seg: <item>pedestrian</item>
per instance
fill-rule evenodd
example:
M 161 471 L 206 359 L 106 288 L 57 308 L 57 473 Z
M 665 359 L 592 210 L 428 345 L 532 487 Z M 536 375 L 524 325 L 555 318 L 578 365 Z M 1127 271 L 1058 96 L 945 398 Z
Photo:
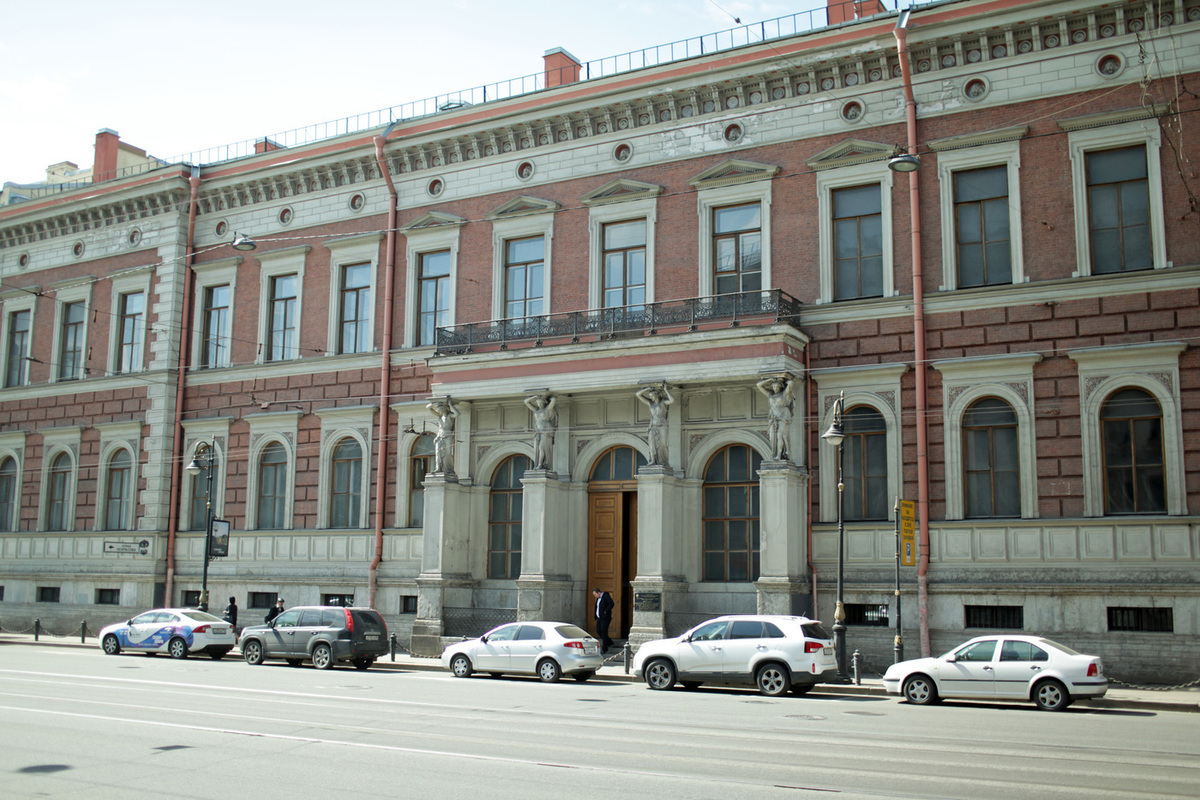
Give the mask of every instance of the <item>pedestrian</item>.
M 606 654 L 612 645 L 612 641 L 609 637 L 609 628 L 611 624 L 614 602 L 610 594 L 597 587 L 593 589 L 593 596 L 596 602 L 594 613 L 597 624 L 597 632 L 601 641 L 602 654 Z
M 264 622 L 268 624 L 284 610 L 284 601 L 282 598 L 278 598 L 275 604 L 267 613 L 265 617 Z
M 234 635 L 235 644 L 238 636 L 238 608 L 235 597 L 231 596 L 228 604 L 224 610 L 223 619 L 230 623 L 231 629 Z

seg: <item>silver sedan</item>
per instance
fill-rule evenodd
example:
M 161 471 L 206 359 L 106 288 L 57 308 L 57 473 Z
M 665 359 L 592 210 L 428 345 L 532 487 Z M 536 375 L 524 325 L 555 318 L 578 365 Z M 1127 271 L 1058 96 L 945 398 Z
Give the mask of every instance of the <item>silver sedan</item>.
M 442 664 L 457 677 L 470 677 L 475 671 L 493 675 L 508 674 L 536 674 L 543 682 L 556 682 L 565 674 L 581 682 L 590 679 L 603 663 L 598 641 L 581 628 L 569 623 L 546 621 L 523 621 L 502 625 L 475 639 L 467 639 L 446 647 L 441 658 Z

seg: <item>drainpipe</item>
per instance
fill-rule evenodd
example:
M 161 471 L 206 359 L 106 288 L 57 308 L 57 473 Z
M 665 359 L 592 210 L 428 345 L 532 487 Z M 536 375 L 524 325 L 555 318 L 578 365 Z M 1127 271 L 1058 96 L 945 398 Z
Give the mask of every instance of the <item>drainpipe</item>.
M 929 487 L 927 415 L 927 368 L 923 298 L 923 281 L 919 195 L 919 169 L 908 172 L 910 201 L 915 375 L 918 491 L 919 554 L 917 583 L 921 655 L 928 658 L 931 654 L 928 611 L 929 527 Z M 917 151 L 916 105 L 906 43 L 910 10 L 901 11 L 894 33 L 897 43 L 906 103 L 907 153 L 914 155 Z
M 380 415 L 377 442 L 377 477 L 375 489 L 375 552 L 369 567 L 368 596 L 368 607 L 376 608 L 378 569 L 383 557 L 383 527 L 386 503 L 386 474 L 389 430 L 390 358 L 392 346 L 393 290 L 394 281 L 398 195 L 384 153 L 385 141 L 398 123 L 392 123 L 383 134 L 374 138 L 376 160 L 386 184 L 389 197 L 386 240 L 384 256 L 384 310 L 382 356 L 380 378 L 379 409 Z
M 175 550 L 179 511 L 178 502 L 181 477 L 182 453 L 184 444 L 182 421 L 185 393 L 185 382 L 191 330 L 190 309 L 194 276 L 193 267 L 195 256 L 194 239 L 200 181 L 199 166 L 192 166 L 189 180 L 190 188 L 189 213 L 185 247 L 184 280 L 180 334 L 180 347 L 178 357 L 174 431 L 170 467 L 170 498 L 168 510 L 168 531 L 165 585 L 165 606 L 173 605 L 172 601 L 175 570 Z

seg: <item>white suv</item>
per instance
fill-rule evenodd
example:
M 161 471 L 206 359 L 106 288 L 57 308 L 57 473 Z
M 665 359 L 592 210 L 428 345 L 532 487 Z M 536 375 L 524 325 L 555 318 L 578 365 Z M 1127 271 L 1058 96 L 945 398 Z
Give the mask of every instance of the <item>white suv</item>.
M 651 690 L 671 689 L 678 680 L 685 688 L 694 688 L 704 683 L 715 683 L 757 686 L 761 694 L 778 697 L 790 689 L 796 695 L 806 694 L 815 684 L 836 678 L 837 669 L 832 639 L 819 622 L 803 617 L 767 615 L 729 615 L 707 621 L 678 637 L 647 642 L 637 650 L 633 664 L 634 674 L 644 679 Z

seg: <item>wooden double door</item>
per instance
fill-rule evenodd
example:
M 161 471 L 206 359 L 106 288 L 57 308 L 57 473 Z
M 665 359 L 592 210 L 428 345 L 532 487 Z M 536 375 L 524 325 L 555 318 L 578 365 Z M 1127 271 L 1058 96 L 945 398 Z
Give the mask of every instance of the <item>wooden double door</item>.
M 614 601 L 613 619 L 609 631 L 610 639 L 626 638 L 632 624 L 633 600 L 631 585 L 637 571 L 637 496 L 636 485 L 631 488 L 621 482 L 611 484 L 593 483 L 589 489 L 588 576 L 587 592 L 588 632 L 597 634 L 593 588 L 599 588 L 609 592 Z

